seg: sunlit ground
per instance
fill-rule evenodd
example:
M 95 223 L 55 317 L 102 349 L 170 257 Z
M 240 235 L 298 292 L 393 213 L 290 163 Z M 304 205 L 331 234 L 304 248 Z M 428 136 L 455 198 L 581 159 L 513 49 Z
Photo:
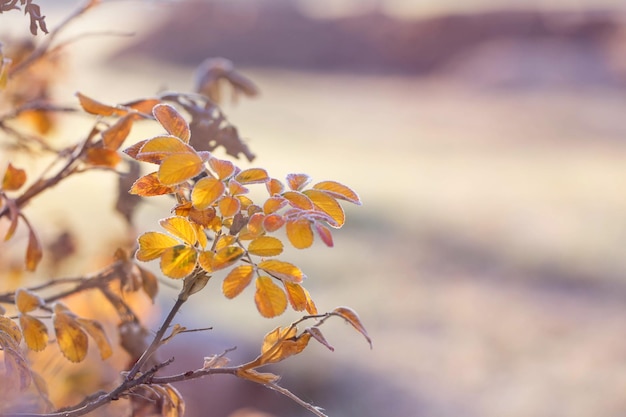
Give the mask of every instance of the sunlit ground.
M 626 237 L 626 100 L 622 91 L 591 89 L 516 91 L 481 90 L 443 78 L 427 80 L 251 70 L 244 71 L 260 86 L 263 96 L 224 107 L 258 156 L 253 165 L 264 166 L 277 178 L 291 172 L 307 172 L 317 179 L 334 179 L 356 188 L 365 205 L 349 208 L 347 225 L 335 234 L 335 249 L 318 244 L 312 250 L 288 253 L 289 260 L 302 266 L 309 277 L 307 284 L 321 310 L 347 304 L 359 312 L 375 342 L 373 351 L 349 326 L 329 325 L 327 337 L 337 350 L 331 354 L 318 345 L 283 368 L 285 385 L 301 383 L 313 368 L 318 379 L 350 384 L 340 398 L 306 398 L 326 407 L 331 416 L 396 416 L 557 417 L 618 416 L 626 414 L 626 340 L 621 336 L 626 325 L 623 300 L 626 293 L 623 248 Z M 73 89 L 62 92 L 68 102 L 74 89 L 113 103 L 150 95 L 163 88 L 190 89 L 192 69 L 145 62 L 108 63 L 95 59 L 86 65 L 78 59 L 67 83 Z M 265 332 L 296 317 L 294 313 L 270 322 L 256 315 L 251 291 L 230 302 L 220 297 L 218 281 L 210 283 L 216 298 L 187 310 L 182 318 L 204 318 L 217 329 L 240 330 L 239 343 L 257 343 Z M 48 197 L 47 209 L 65 210 L 55 218 L 79 217 L 81 232 L 95 235 L 123 228 L 120 220 L 108 216 L 97 225 L 84 209 L 97 200 L 106 214 L 111 203 L 104 194 L 93 195 L 95 176 L 75 183 L 89 200 L 71 204 Z M 154 220 L 169 215 L 166 202 L 145 204 L 138 217 L 141 231 L 158 228 Z M 164 290 L 165 309 L 175 292 Z M 133 139 L 143 139 L 138 128 Z

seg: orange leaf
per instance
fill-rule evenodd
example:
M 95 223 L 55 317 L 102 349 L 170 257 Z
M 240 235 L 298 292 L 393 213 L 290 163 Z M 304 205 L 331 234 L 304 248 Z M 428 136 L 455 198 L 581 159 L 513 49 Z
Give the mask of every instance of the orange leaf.
M 270 196 L 273 196 L 277 194 L 281 194 L 284 190 L 284 185 L 278 180 L 274 178 L 272 178 L 267 182 L 266 183 L 266 187 Z
M 209 158 L 209 165 L 212 170 L 217 174 L 219 180 L 223 180 L 231 176 L 235 171 L 235 167 L 233 163 L 227 160 L 223 160 L 213 157 Z
M 242 184 L 263 183 L 269 181 L 269 177 L 265 169 L 259 168 L 251 168 L 242 171 L 235 176 L 235 178 L 238 182 Z
M 286 176 L 288 186 L 291 190 L 298 191 L 305 187 L 311 180 L 310 176 L 306 174 L 290 174 Z
M 140 261 L 151 261 L 161 256 L 165 250 L 179 244 L 178 240 L 168 235 L 158 232 L 147 232 L 138 237 L 139 248 L 136 254 L 136 258 Z
M 90 320 L 81 318 L 77 318 L 76 320 L 79 325 L 88 333 L 95 342 L 99 350 L 100 354 L 102 360 L 109 358 L 113 352 L 109 341 L 104 330 L 103 326 L 98 322 L 94 320 Z
M 278 239 L 274 237 L 266 236 L 261 236 L 256 238 L 250 242 L 248 248 L 248 252 L 253 255 L 265 257 L 269 257 L 279 255 L 283 250 L 283 243 Z
M 295 248 L 299 249 L 303 249 L 307 248 L 311 246 L 314 240 L 314 236 L 311 227 L 310 223 L 307 219 L 301 218 L 294 221 L 287 221 L 286 226 L 286 230 L 287 236 L 290 242 Z
M 332 218 L 337 223 L 336 227 L 339 228 L 345 223 L 345 213 L 337 201 L 333 197 L 329 196 L 326 192 L 318 190 L 311 189 L 304 192 L 311 200 L 317 209 L 318 209 Z
M 302 282 L 305 276 L 299 268 L 292 264 L 287 262 L 281 261 L 274 259 L 266 260 L 259 263 L 258 267 L 266 272 L 271 275 L 282 280 L 298 283 Z
M 170 278 L 179 279 L 184 278 L 192 273 L 196 265 L 197 257 L 197 251 L 193 248 L 186 245 L 177 245 L 164 250 L 161 256 L 160 268 L 163 273 Z
M 231 235 L 221 235 L 218 239 L 216 244 L 215 247 L 216 250 L 220 250 L 227 247 L 232 245 L 236 242 L 237 238 L 235 236 Z
M 314 315 L 318 314 L 318 311 L 316 306 L 309 293 L 306 289 L 302 287 L 303 292 L 304 291 L 307 301 L 306 310 L 308 314 Z
M 27 178 L 26 173 L 23 169 L 16 168 L 10 163 L 9 163 L 3 178 L 2 189 L 6 191 L 15 191 L 22 187 L 26 181 Z
M 26 254 L 26 269 L 30 271 L 35 271 L 39 262 L 40 262 L 43 255 L 42 247 L 40 242 L 37 236 L 32 228 L 29 228 L 29 232 L 28 243 Z
M 178 138 L 174 136 L 161 135 L 150 139 L 145 142 L 135 156 L 135 159 L 146 162 L 156 163 L 159 164 L 167 157 L 174 154 L 196 153 L 193 149 Z M 131 151 L 135 151 L 135 146 L 127 149 L 124 152 L 132 156 Z
M 288 191 L 284 193 L 283 192 L 282 196 L 289 201 L 289 204 L 294 207 L 304 210 L 309 210 L 313 209 L 313 204 L 311 200 L 304 194 L 300 192 L 296 191 Z
M 157 172 L 153 172 L 137 179 L 132 186 L 128 193 L 146 197 L 174 193 L 174 188 L 161 184 L 158 178 Z
M 133 114 L 129 114 L 117 120 L 117 122 L 104 131 L 102 133 L 102 140 L 105 148 L 113 150 L 117 150 L 127 138 L 132 128 L 134 116 Z
M 350 188 L 344 185 L 334 181 L 324 181 L 316 184 L 311 188 L 324 191 L 334 198 L 344 200 L 358 205 L 362 204 L 357 194 Z
M 186 218 L 178 216 L 174 216 L 160 220 L 159 222 L 162 227 L 174 236 L 182 240 L 186 243 L 191 246 L 195 245 L 197 241 L 197 236 L 196 231 L 194 227 Z
M 173 154 L 165 158 L 159 167 L 158 174 L 159 181 L 165 185 L 176 185 L 188 180 L 196 176 L 202 172 L 204 168 L 204 162 L 201 157 L 194 153 L 181 153 L 179 154 Z
M 190 133 L 189 125 L 182 115 L 172 106 L 168 104 L 157 104 L 152 110 L 153 116 L 158 120 L 168 133 L 179 138 L 185 143 L 189 143 Z
M 226 268 L 238 261 L 245 252 L 241 247 L 232 246 L 228 246 L 217 251 L 213 257 L 211 264 L 212 270 L 214 271 Z
M 53 322 L 58 346 L 65 357 L 72 362 L 81 362 L 86 357 L 88 346 L 88 341 L 86 333 L 82 330 L 80 326 L 73 317 L 57 305 L 53 317 Z
M 46 326 L 43 322 L 36 318 L 27 314 L 21 314 L 19 318 L 20 324 L 24 338 L 24 340 L 29 349 L 36 351 L 41 351 L 47 347 L 48 339 L 48 331 Z
M 280 215 L 276 214 L 270 214 L 263 219 L 263 228 L 269 232 L 273 232 L 276 231 L 282 227 L 285 223 L 284 217 Z
M 105 116 L 117 115 L 120 116 L 125 115 L 128 111 L 107 105 L 90 98 L 78 92 L 76 94 L 77 98 L 78 97 L 81 107 L 88 113 L 96 115 Z
M 161 103 L 161 100 L 154 98 L 147 99 L 143 99 L 137 100 L 123 104 L 123 106 L 134 110 L 140 113 L 147 114 L 151 114 L 153 109 L 157 104 Z
M 263 206 L 263 210 L 265 214 L 270 214 L 275 212 L 279 210 L 289 203 L 285 198 L 281 196 L 275 195 L 275 196 L 268 198 L 265 202 Z
M 142 288 L 144 292 L 151 300 L 154 303 L 156 296 L 158 292 L 158 282 L 156 276 L 152 272 L 140 267 L 136 267 L 139 269 L 142 281 Z
M 293 283 L 288 281 L 283 281 L 284 286 L 290 303 L 292 307 L 295 311 L 301 311 L 305 309 L 307 305 L 307 297 L 303 288 L 300 284 Z
M 231 196 L 225 196 L 219 200 L 218 206 L 223 217 L 231 217 L 238 213 L 240 209 L 241 205 L 240 201 L 236 198 Z
M 122 152 L 126 154 L 132 158 L 137 160 L 139 152 L 140 152 L 142 147 L 150 140 L 146 139 L 138 142 L 131 146 L 123 150 Z
M 242 194 L 246 194 L 250 191 L 249 190 L 248 188 L 244 187 L 234 179 L 230 179 L 228 182 L 228 187 L 230 195 L 236 196 L 240 196 Z
M 245 369 L 239 368 L 236 372 L 237 377 L 249 380 L 256 383 L 266 385 L 264 384 L 274 383 L 280 379 L 280 376 L 270 373 L 261 373 L 256 371 L 252 369 Z
M 15 303 L 20 313 L 27 313 L 32 311 L 36 309 L 44 304 L 43 300 L 39 296 L 32 292 L 26 289 L 20 288 L 16 290 L 15 297 Z
M 192 203 L 195 208 L 201 210 L 205 209 L 212 205 L 216 200 L 222 196 L 225 190 L 225 184 L 219 180 L 212 177 L 206 177 L 199 180 L 194 187 L 191 196 Z
M 270 277 L 264 276 L 256 278 L 256 285 L 255 302 L 258 310 L 263 317 L 270 318 L 277 316 L 283 313 L 287 306 L 287 298 L 284 291 L 280 287 L 276 285 Z
M 250 284 L 254 271 L 254 267 L 251 265 L 241 265 L 232 269 L 225 278 L 222 285 L 222 291 L 227 298 L 232 299 L 238 295 Z
M 283 327 L 285 328 L 278 327 L 265 336 L 262 347 L 260 360 L 261 364 L 276 363 L 301 352 L 308 344 L 311 335 L 307 333 L 297 336 L 297 329 L 295 326 Z
M 315 223 L 314 221 L 314 227 L 318 235 L 325 244 L 329 247 L 333 247 L 334 244 L 333 241 L 332 235 L 330 229 L 329 229 L 320 223 L 316 221 Z
M 365 329 L 359 317 L 355 311 L 348 307 L 336 307 L 331 313 L 338 316 L 343 318 L 365 337 L 369 344 L 371 349 L 372 345 L 372 342 Z
M 120 156 L 116 150 L 104 148 L 89 148 L 86 153 L 85 161 L 92 165 L 113 168 L 117 166 L 121 160 Z
M 0 331 L 6 333 L 18 346 L 22 339 L 22 333 L 18 325 L 12 320 L 4 316 L 0 316 Z

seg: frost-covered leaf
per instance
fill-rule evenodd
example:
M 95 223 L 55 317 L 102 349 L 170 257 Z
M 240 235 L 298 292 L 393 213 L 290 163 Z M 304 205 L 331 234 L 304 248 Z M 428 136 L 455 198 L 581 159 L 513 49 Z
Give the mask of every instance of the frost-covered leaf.
M 190 137 L 190 131 L 188 123 L 182 115 L 172 106 L 168 104 L 157 104 L 152 110 L 153 114 L 155 117 L 165 129 L 168 133 L 179 138 L 185 143 L 189 143 Z
M 324 191 L 333 197 L 337 199 L 341 199 L 358 205 L 362 204 L 358 195 L 349 187 L 335 181 L 324 181 L 316 184 L 311 188 Z
M 288 174 L 286 180 L 287 178 L 287 183 L 290 189 L 295 191 L 299 191 L 303 189 L 311 180 L 310 176 L 306 174 Z
M 147 197 L 160 195 L 169 194 L 174 192 L 174 188 L 169 186 L 164 185 L 159 181 L 157 172 L 153 172 L 137 179 L 133 184 L 129 192 L 131 194 Z
M 204 161 L 197 153 L 177 153 L 166 157 L 161 163 L 158 172 L 158 180 L 165 185 L 171 186 L 179 184 L 188 180 L 196 176 L 202 172 L 204 168 Z
M 261 168 L 251 168 L 242 171 L 235 176 L 235 178 L 239 183 L 243 184 L 264 183 L 270 180 L 266 170 Z
M 141 261 L 150 261 L 156 259 L 162 255 L 165 250 L 180 243 L 178 240 L 168 235 L 158 232 L 146 232 L 138 238 L 139 248 L 136 254 L 136 258 Z
M 310 247 L 314 241 L 314 237 L 310 222 L 304 218 L 300 218 L 295 220 L 286 222 L 286 234 L 291 244 L 298 249 L 304 249 Z
M 266 257 L 276 256 L 283 252 L 283 244 L 281 240 L 277 238 L 269 236 L 259 236 L 250 242 L 248 246 L 248 252 L 253 255 L 259 256 Z
M 197 237 L 196 230 L 192 224 L 186 218 L 179 216 L 175 216 L 166 218 L 159 221 L 159 224 L 167 231 L 174 236 L 179 238 L 184 242 L 191 246 L 195 245 L 197 241 Z
M 18 309 L 22 313 L 27 313 L 32 311 L 43 305 L 43 301 L 41 297 L 27 289 L 20 288 L 16 290 L 15 297 L 15 303 Z
M 209 207 L 222 196 L 225 190 L 225 186 L 223 182 L 212 177 L 206 177 L 199 180 L 194 187 L 191 195 L 191 199 L 194 207 L 200 211 Z
M 338 229 L 345 223 L 345 214 L 343 209 L 335 199 L 323 191 L 312 189 L 303 191 L 311 200 L 317 209 L 318 209 L 332 218 L 336 223 Z M 332 223 L 331 226 L 336 227 Z
M 183 278 L 191 274 L 196 266 L 197 256 L 197 251 L 192 247 L 185 245 L 177 245 L 164 250 L 161 256 L 160 268 L 163 273 L 170 278 L 179 279 Z
M 277 278 L 291 282 L 300 283 L 305 277 L 301 270 L 296 266 L 290 263 L 274 259 L 269 260 L 264 260 L 258 264 L 258 268 Z
M 250 283 L 252 279 L 254 271 L 254 267 L 251 265 L 241 265 L 232 269 L 223 281 L 222 288 L 223 293 L 227 298 L 232 299 L 241 293 Z

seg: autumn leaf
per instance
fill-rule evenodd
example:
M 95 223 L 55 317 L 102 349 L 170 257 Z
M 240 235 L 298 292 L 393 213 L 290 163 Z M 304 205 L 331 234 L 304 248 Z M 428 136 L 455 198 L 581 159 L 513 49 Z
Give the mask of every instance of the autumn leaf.
M 199 180 L 195 185 L 192 191 L 191 198 L 194 207 L 200 211 L 209 207 L 222 196 L 225 190 L 225 184 L 219 180 L 212 177 L 206 177 Z
M 72 362 L 81 362 L 86 357 L 88 346 L 88 340 L 87 335 L 70 312 L 59 304 L 57 304 L 54 309 L 53 320 L 57 343 L 63 355 Z
M 102 360 L 109 358 L 113 353 L 110 342 L 107 337 L 103 327 L 98 321 L 81 318 L 77 318 L 76 321 L 87 333 L 94 341 L 99 350 L 100 354 Z
M 23 186 L 27 179 L 26 172 L 22 169 L 16 168 L 9 162 L 3 178 L 2 189 L 6 191 L 15 191 L 19 189 Z
M 245 252 L 241 247 L 235 246 L 228 246 L 217 251 L 213 257 L 211 261 L 211 267 L 213 271 L 215 271 L 226 268 L 232 265 L 236 262 L 242 257 Z
M 348 307 L 336 307 L 330 314 L 336 315 L 342 318 L 352 325 L 353 327 L 365 337 L 369 344 L 372 349 L 372 341 L 368 334 L 359 317 L 356 312 L 352 309 Z
M 152 110 L 152 112 L 155 117 L 168 133 L 179 138 L 185 143 L 189 143 L 190 133 L 189 125 L 182 115 L 172 106 L 168 104 L 157 104 Z
M 112 125 L 107 129 L 102 132 L 102 141 L 105 148 L 116 151 L 122 145 L 130 133 L 133 124 L 134 116 L 133 114 L 128 114 L 125 116 L 120 118 Z
M 336 226 L 329 224 L 334 227 L 339 228 L 345 223 L 345 213 L 337 201 L 332 197 L 323 191 L 312 189 L 304 190 L 304 194 L 308 196 L 316 207 L 318 209 L 332 218 L 336 222 Z
M 261 364 L 266 364 L 279 362 L 289 357 L 297 354 L 303 351 L 307 346 L 311 336 L 308 332 L 297 337 L 297 329 L 295 326 L 283 327 L 285 328 L 278 327 L 266 335 L 263 342 L 260 359 Z
M 211 157 L 208 162 L 211 169 L 216 173 L 219 180 L 224 180 L 228 178 L 235 173 L 235 167 L 233 163 L 227 160 L 223 160 L 213 157 Z
M 284 207 L 288 204 L 288 200 L 281 196 L 276 195 L 269 198 L 264 202 L 263 207 L 263 213 L 268 214 L 274 213 Z
M 158 172 L 158 180 L 165 185 L 171 186 L 179 184 L 196 176 L 202 172 L 204 168 L 204 161 L 197 153 L 177 153 L 166 157 L 161 163 Z
M 266 170 L 261 168 L 251 168 L 242 171 L 235 176 L 235 178 L 239 183 L 244 184 L 264 183 L 270 180 Z
M 304 249 L 310 247 L 314 240 L 313 232 L 309 221 L 305 218 L 300 218 L 293 221 L 286 221 L 286 234 L 291 244 L 298 249 Z
M 144 292 L 151 300 L 154 303 L 156 296 L 158 292 L 158 282 L 156 276 L 151 272 L 143 268 L 136 266 L 139 270 L 141 276 L 142 284 L 142 288 Z
M 296 191 L 287 191 L 282 194 L 282 197 L 286 199 L 292 207 L 298 208 L 304 210 L 310 210 L 314 208 L 312 201 L 304 194 L 300 192 Z
M 321 331 L 318 327 L 311 327 L 306 329 L 305 328 L 305 332 L 309 333 L 313 338 L 326 347 L 331 351 L 334 351 L 334 349 L 328 342 L 323 335 Z
M 290 174 L 286 176 L 288 186 L 291 190 L 298 191 L 302 189 L 311 181 L 311 177 L 306 174 Z
M 77 92 L 76 95 L 82 108 L 88 113 L 96 115 L 105 116 L 110 116 L 114 115 L 123 116 L 128 112 L 126 110 L 107 105 L 86 96 L 81 93 Z
M 280 315 L 285 311 L 288 303 L 285 293 L 282 289 L 273 282 L 272 278 L 265 276 L 261 276 L 256 279 L 256 285 L 255 302 L 258 310 L 263 317 L 270 318 Z
M 26 254 L 26 269 L 29 271 L 35 271 L 38 265 L 42 258 L 43 254 L 41 243 L 33 229 L 29 227 L 29 233 L 27 249 Z
M 138 150 L 136 144 L 124 150 L 125 153 L 137 160 L 151 163 L 160 164 L 166 157 L 176 154 L 195 154 L 196 152 L 188 145 L 175 136 L 163 135 L 144 141 L 143 142 Z
M 313 225 L 314 228 L 318 235 L 325 244 L 329 247 L 333 247 L 334 244 L 333 241 L 332 235 L 330 230 L 319 222 L 315 221 Z
M 265 183 L 266 187 L 267 190 L 270 196 L 272 196 L 280 194 L 284 191 L 285 188 L 283 183 L 277 179 L 273 178 L 270 179 L 270 180 Z
M 301 270 L 296 266 L 290 263 L 274 259 L 269 260 L 264 260 L 258 264 L 258 268 L 277 278 L 291 282 L 300 283 L 305 277 Z
M 160 268 L 163 273 L 170 278 L 179 279 L 183 278 L 191 274 L 195 268 L 198 254 L 195 248 L 185 245 L 177 245 L 164 250 L 161 256 Z
M 276 214 L 270 214 L 263 219 L 263 228 L 269 232 L 273 232 L 278 230 L 285 224 L 285 220 L 283 216 Z
M 324 181 L 313 185 L 313 189 L 321 190 L 327 193 L 331 196 L 337 199 L 341 199 L 358 205 L 362 204 L 357 194 L 350 188 L 340 183 L 333 181 Z
M 123 106 L 144 114 L 151 114 L 153 107 L 162 102 L 160 99 L 152 98 L 147 99 L 142 99 L 136 100 L 129 102 L 123 104 Z
M 85 155 L 85 161 L 94 166 L 106 167 L 111 168 L 115 168 L 121 161 L 121 157 L 116 150 L 105 148 L 89 148 Z
M 261 373 L 256 371 L 252 369 L 243 369 L 241 368 L 236 370 L 236 375 L 241 378 L 246 379 L 253 382 L 261 384 L 267 384 L 277 382 L 280 378 L 279 376 L 271 373 Z
M 22 333 L 19 326 L 12 320 L 4 316 L 0 316 L 0 332 L 3 332 L 9 336 L 14 342 L 16 346 L 21 342 L 22 338 Z
M 303 287 L 299 284 L 294 283 L 287 281 L 283 281 L 284 286 L 287 294 L 288 300 L 292 307 L 296 311 L 301 311 L 306 309 L 307 305 L 307 296 Z
M 174 188 L 169 186 L 163 185 L 158 179 L 158 172 L 153 172 L 137 179 L 133 184 L 129 192 L 131 194 L 147 197 L 160 195 L 169 194 L 174 192 Z
M 283 250 L 283 244 L 280 239 L 274 237 L 268 236 L 259 236 L 250 242 L 248 246 L 248 252 L 253 255 L 265 257 L 278 256 Z
M 195 245 L 197 241 L 197 235 L 196 230 L 192 224 L 185 217 L 175 216 L 160 220 L 159 223 L 164 229 L 174 236 L 179 238 L 184 242 L 191 246 Z
M 46 348 L 48 343 L 48 331 L 46 326 L 42 321 L 28 314 L 21 314 L 19 318 L 20 325 L 25 342 L 29 349 L 36 351 L 40 351 Z
M 159 258 L 165 250 L 180 243 L 178 240 L 168 235 L 158 232 L 146 232 L 138 238 L 139 248 L 136 254 L 136 258 L 141 261 L 150 261 Z
M 236 198 L 231 196 L 223 196 L 218 203 L 218 206 L 222 215 L 222 217 L 226 218 L 228 217 L 232 217 L 239 212 L 241 205 L 240 201 Z
M 250 283 L 252 279 L 254 271 L 254 267 L 251 265 L 241 265 L 232 269 L 223 281 L 222 288 L 223 293 L 227 298 L 232 299 L 241 293 Z
M 16 290 L 15 299 L 15 303 L 20 313 L 27 313 L 32 311 L 43 305 L 43 300 L 39 296 L 32 292 L 26 289 L 20 288 Z

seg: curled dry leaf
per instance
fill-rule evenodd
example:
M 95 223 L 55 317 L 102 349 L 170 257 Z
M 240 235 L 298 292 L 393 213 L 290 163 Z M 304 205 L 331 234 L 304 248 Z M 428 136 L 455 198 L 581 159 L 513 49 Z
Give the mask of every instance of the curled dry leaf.
M 327 341 L 318 327 L 310 327 L 306 329 L 305 328 L 305 332 L 309 333 L 313 338 L 323 345 L 329 349 L 329 350 L 334 351 L 334 347 L 331 346 Z
M 43 255 L 43 251 L 41 243 L 33 229 L 29 225 L 29 231 L 28 244 L 26 254 L 26 269 L 30 271 L 35 271 L 38 265 L 41 260 Z
M 352 309 L 348 307 L 337 307 L 330 313 L 341 317 L 349 323 L 359 332 L 365 337 L 369 344 L 372 349 L 372 341 L 368 334 L 359 317 L 356 312 Z

